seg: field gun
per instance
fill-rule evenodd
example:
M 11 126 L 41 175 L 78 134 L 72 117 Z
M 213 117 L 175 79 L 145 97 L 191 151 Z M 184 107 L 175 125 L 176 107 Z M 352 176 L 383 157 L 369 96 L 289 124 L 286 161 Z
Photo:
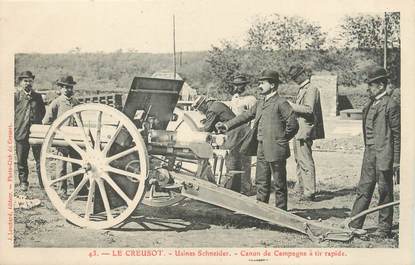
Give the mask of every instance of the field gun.
M 125 103 L 121 111 L 102 104 L 80 104 L 59 117 L 50 125 L 32 125 L 30 139 L 30 144 L 42 144 L 41 155 L 41 173 L 46 192 L 52 203 L 67 220 L 76 225 L 94 229 L 105 229 L 113 227 L 123 222 L 142 204 L 158 207 L 172 205 L 187 197 L 221 207 L 235 212 L 253 217 L 306 234 L 314 241 L 331 240 L 349 241 L 354 235 L 352 230 L 323 225 L 319 222 L 306 219 L 222 187 L 205 179 L 201 168 L 210 158 L 223 159 L 223 150 L 216 149 L 226 141 L 224 135 L 217 135 L 193 130 L 185 132 L 167 130 L 168 124 L 175 119 L 174 110 L 178 100 L 183 81 L 170 79 L 135 77 Z M 57 194 L 59 183 L 75 176 L 81 176 L 80 184 L 75 185 L 68 198 L 63 198 Z M 73 171 L 63 176 L 53 175 L 53 167 L 57 161 L 63 161 L 76 166 Z M 69 148 L 78 155 L 65 157 L 57 154 L 56 148 Z M 213 171 L 216 172 L 216 165 L 221 164 L 215 162 Z M 193 164 L 193 169 L 188 166 Z

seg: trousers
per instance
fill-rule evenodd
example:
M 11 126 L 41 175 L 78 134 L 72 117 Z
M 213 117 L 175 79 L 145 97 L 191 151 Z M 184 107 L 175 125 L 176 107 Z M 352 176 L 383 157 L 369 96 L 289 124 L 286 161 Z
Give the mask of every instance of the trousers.
M 257 162 L 255 182 L 257 187 L 257 200 L 263 202 L 268 203 L 270 198 L 271 190 L 271 175 L 274 181 L 275 197 L 276 198 L 275 205 L 277 207 L 284 210 L 287 210 L 287 179 L 286 164 L 286 160 L 284 160 L 269 162 L 265 160 L 263 142 L 259 141 L 258 145 L 257 154 Z
M 312 147 L 313 141 L 309 139 L 294 139 L 293 144 L 294 153 L 296 164 L 296 172 L 298 180 L 298 191 L 302 192 L 306 196 L 311 196 L 316 193 L 316 185 L 315 168 L 315 164 L 312 155 Z
M 376 184 L 378 185 L 379 198 L 378 205 L 389 203 L 393 201 L 393 171 L 392 169 L 385 171 L 378 170 L 376 164 L 376 151 L 374 147 L 370 146 L 366 146 L 364 153 L 363 162 L 361 172 L 361 177 L 357 187 L 357 195 L 352 209 L 351 216 L 353 216 L 365 210 L 369 207 Z M 378 230 L 389 233 L 392 227 L 393 215 L 393 207 L 388 207 L 379 211 L 378 220 Z M 357 219 L 351 223 L 351 226 L 355 228 L 362 228 L 365 220 L 365 216 Z
M 228 171 L 240 171 L 242 170 L 242 166 L 241 155 L 238 151 L 232 150 L 225 156 L 225 164 L 228 172 L 228 176 L 225 176 L 224 181 L 224 183 L 221 183 L 225 188 L 230 189 L 237 192 L 241 192 L 241 173 L 232 174 Z
M 75 152 L 72 148 L 60 147 L 58 148 L 57 149 L 57 155 L 65 157 L 78 158 L 79 160 L 80 156 L 76 151 Z M 61 160 L 57 160 L 56 163 L 56 178 L 58 178 L 67 175 L 67 166 L 68 162 Z M 74 185 L 76 188 L 82 179 L 82 175 L 78 175 L 73 177 L 74 183 Z M 67 190 L 67 181 L 66 179 L 60 182 L 61 183 L 59 189 L 66 192 Z M 70 163 L 72 168 L 72 173 L 80 168 L 80 165 L 74 163 Z M 81 192 L 79 193 L 85 193 L 85 191 Z
M 27 162 L 29 154 L 30 146 L 32 149 L 32 153 L 35 161 L 35 165 L 39 183 L 40 187 L 43 188 L 43 184 L 41 176 L 40 167 L 40 159 L 41 145 L 30 145 L 28 139 L 23 140 L 15 141 L 16 154 L 17 158 L 18 174 L 20 184 L 29 184 L 28 179 L 29 170 L 28 167 L 28 162 Z

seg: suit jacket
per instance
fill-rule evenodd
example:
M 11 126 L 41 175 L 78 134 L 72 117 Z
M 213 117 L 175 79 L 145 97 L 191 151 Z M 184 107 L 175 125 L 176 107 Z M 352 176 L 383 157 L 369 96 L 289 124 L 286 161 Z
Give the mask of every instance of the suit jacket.
M 387 95 L 386 95 L 381 98 L 377 104 L 380 104 L 374 118 L 374 145 L 376 152 L 376 161 L 378 169 L 384 171 L 392 169 L 393 163 L 400 163 L 400 107 L 397 102 Z M 363 127 L 364 141 L 366 145 L 366 120 L 370 106 L 375 103 L 372 99 L 363 109 Z
M 206 120 L 204 124 L 203 130 L 207 132 L 212 132 L 216 130 L 215 125 L 219 122 L 225 122 L 231 120 L 236 116 L 233 112 L 228 106 L 221 102 L 215 101 L 210 104 L 206 112 Z M 227 149 L 232 149 L 237 148 L 236 145 L 240 145 L 241 143 L 240 139 L 244 137 L 248 129 L 248 126 L 242 126 L 237 128 L 236 128 L 227 132 L 226 135 L 227 136 L 225 144 L 222 148 Z
M 43 118 L 45 114 L 45 105 L 43 101 L 42 97 L 38 92 L 32 91 L 30 95 L 27 95 L 22 89 L 18 88 L 14 95 L 14 107 L 15 111 L 14 116 L 14 137 L 16 141 L 28 139 L 30 130 L 30 126 L 33 124 L 41 124 Z
M 320 94 L 318 88 L 309 83 L 300 89 L 296 98 L 296 102 L 292 104 L 293 110 L 297 113 L 299 129 L 295 139 L 308 139 L 312 140 L 319 139 L 323 139 L 325 136 L 323 120 L 321 106 L 320 98 Z
M 276 94 L 266 101 L 264 98 L 260 99 L 251 109 L 237 116 L 224 124 L 230 129 L 237 127 L 254 119 L 254 127 L 258 126 L 259 119 L 263 119 L 262 123 L 263 125 L 262 131 L 265 160 L 269 162 L 284 160 L 290 156 L 290 151 L 288 141 L 294 137 L 298 130 L 298 123 L 292 108 L 286 100 Z

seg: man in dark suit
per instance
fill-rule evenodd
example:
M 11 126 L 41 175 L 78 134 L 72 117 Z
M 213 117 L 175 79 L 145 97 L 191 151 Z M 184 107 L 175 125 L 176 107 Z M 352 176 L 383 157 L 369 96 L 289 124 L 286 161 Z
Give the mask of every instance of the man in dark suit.
M 247 152 L 256 150 L 257 159 L 256 174 L 257 200 L 268 203 L 271 191 L 271 175 L 274 180 L 274 184 L 276 200 L 275 204 L 279 209 L 287 210 L 287 192 L 286 169 L 286 159 L 290 156 L 289 141 L 298 132 L 298 123 L 292 108 L 284 98 L 278 96 L 277 92 L 279 81 L 279 75 L 277 72 L 268 70 L 263 72 L 259 80 L 259 87 L 263 96 L 253 108 L 224 123 L 218 123 L 216 127 L 220 130 L 230 130 L 250 121 L 255 119 L 253 128 L 254 136 L 251 140 L 257 140 L 257 144 L 250 145 L 252 149 Z
M 310 83 L 311 71 L 300 65 L 290 67 L 289 74 L 290 78 L 299 86 L 298 94 L 297 94 L 295 103 L 289 102 L 294 111 L 297 115 L 299 126 L 298 132 L 293 143 L 294 155 L 297 166 L 296 170 L 298 182 L 297 181 L 296 190 L 303 195 L 302 200 L 314 200 L 316 189 L 315 164 L 312 154 L 312 148 L 313 140 L 325 138 L 320 99 L 320 93 L 317 87 Z
M 205 96 L 200 96 L 194 101 L 193 108 L 200 111 L 207 116 L 204 122 L 203 131 L 209 132 L 213 132 L 216 130 L 215 125 L 219 122 L 225 122 L 233 119 L 235 115 L 230 108 L 223 103 L 210 98 L 206 98 Z M 239 151 L 240 139 L 247 133 L 248 127 L 240 127 L 226 132 L 227 140 L 222 148 L 230 151 L 225 158 L 225 164 L 228 171 L 242 171 L 242 166 L 241 155 Z M 224 182 L 220 184 L 227 188 L 237 192 L 241 192 L 241 173 L 234 173 L 224 178 Z
M 18 173 L 20 184 L 20 188 L 23 192 L 27 191 L 29 186 L 28 177 L 28 165 L 27 161 L 30 149 L 29 136 L 30 128 L 32 124 L 41 124 L 45 113 L 45 105 L 41 95 L 33 90 L 33 84 L 35 77 L 30 71 L 26 71 L 18 75 L 18 86 L 14 94 L 14 106 L 15 110 L 14 123 L 14 136 L 17 159 Z M 43 188 L 40 170 L 40 154 L 41 146 L 37 145 L 32 145 L 32 152 L 36 165 L 36 169 L 38 177 L 39 185 Z
M 351 215 L 354 216 L 368 208 L 376 185 L 378 183 L 379 199 L 378 205 L 386 204 L 393 201 L 393 172 L 399 170 L 400 156 L 400 107 L 388 94 L 386 89 L 388 83 L 386 69 L 376 66 L 368 72 L 368 91 L 370 95 L 370 101 L 363 111 L 363 128 L 365 148 L 361 176 L 360 180 L 357 187 L 357 196 L 352 209 Z M 393 218 L 393 208 L 389 207 L 379 211 L 378 224 L 377 230 L 373 235 L 377 237 L 384 238 L 390 237 Z M 362 228 L 365 218 L 361 217 L 350 224 L 354 228 Z

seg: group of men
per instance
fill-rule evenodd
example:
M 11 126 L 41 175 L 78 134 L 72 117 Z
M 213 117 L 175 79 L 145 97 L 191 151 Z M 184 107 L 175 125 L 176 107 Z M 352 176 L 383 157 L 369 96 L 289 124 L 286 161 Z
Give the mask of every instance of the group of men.
M 236 114 L 232 105 L 228 106 L 223 103 L 200 96 L 193 105 L 207 116 L 203 130 L 208 131 L 226 132 L 228 140 L 226 148 L 230 150 L 226 159 L 226 165 L 229 171 L 237 171 L 242 169 L 240 159 L 245 155 L 257 157 L 255 181 L 257 201 L 268 203 L 270 198 L 272 178 L 275 192 L 275 206 L 287 211 L 287 182 L 286 161 L 290 154 L 289 141 L 293 138 L 293 147 L 296 164 L 297 183 L 295 189 L 301 195 L 301 200 L 314 201 L 317 191 L 316 186 L 315 165 L 312 153 L 313 140 L 325 138 L 319 89 L 310 82 L 311 70 L 299 65 L 290 67 L 288 75 L 298 86 L 298 91 L 294 103 L 278 95 L 279 75 L 277 71 L 265 70 L 258 79 L 259 83 L 258 87 L 261 97 L 253 104 Z M 399 169 L 400 151 L 400 106 L 391 96 L 392 91 L 388 87 L 388 75 L 382 67 L 375 66 L 368 71 L 367 83 L 370 100 L 363 112 L 363 132 L 365 143 L 365 150 L 361 174 L 361 178 L 357 187 L 357 196 L 352 208 L 352 217 L 369 208 L 374 189 L 378 183 L 379 197 L 379 206 L 393 201 L 393 174 Z M 378 230 L 372 235 L 383 238 L 390 237 L 393 217 L 393 209 L 389 207 L 380 211 Z M 251 181 L 241 178 L 241 174 L 233 174 L 230 181 L 223 185 L 228 188 L 241 193 L 244 182 Z M 352 222 L 351 227 L 358 229 L 362 228 L 365 218 L 364 216 Z M 241 76 L 237 76 L 234 81 L 235 86 L 241 80 Z
M 79 104 L 79 101 L 73 97 L 73 88 L 76 83 L 72 76 L 65 76 L 58 79 L 55 83 L 59 90 L 60 94 L 57 98 L 52 101 L 46 110 L 45 104 L 40 93 L 34 92 L 33 85 L 36 76 L 30 71 L 25 71 L 17 76 L 18 86 L 15 91 L 14 98 L 15 115 L 14 118 L 14 135 L 17 159 L 18 173 L 20 189 L 23 193 L 29 189 L 28 172 L 28 157 L 31 146 L 35 162 L 39 185 L 43 189 L 43 184 L 40 169 L 40 152 L 41 146 L 37 145 L 30 145 L 29 140 L 30 128 L 32 124 L 50 124 L 61 114 Z M 57 174 L 60 176 L 66 175 L 67 165 L 67 161 L 59 160 L 56 165 Z M 60 156 L 70 156 L 74 157 L 77 155 L 69 148 L 61 147 L 57 149 Z M 59 188 L 59 195 L 66 196 L 67 190 L 67 184 L 64 180 Z M 74 178 L 75 185 L 80 179 Z M 68 120 L 68 123 L 74 121 Z
M 290 156 L 289 140 L 293 139 L 293 147 L 296 164 L 297 181 L 296 188 L 304 200 L 314 201 L 317 192 L 314 160 L 312 154 L 313 140 L 325 138 L 319 89 L 310 82 L 311 71 L 300 65 L 290 67 L 288 75 L 299 87 L 294 103 L 277 94 L 280 81 L 278 72 L 270 70 L 263 71 L 260 77 L 258 86 L 261 97 L 257 100 L 253 96 L 243 95 L 249 81 L 245 75 L 237 75 L 233 81 L 232 100 L 228 105 L 205 97 L 198 97 L 193 106 L 207 116 L 202 130 L 224 132 L 228 135 L 225 148 L 229 150 L 225 161 L 229 174 L 221 185 L 235 191 L 250 195 L 251 190 L 250 165 L 250 156 L 257 156 L 255 181 L 257 201 L 269 203 L 272 182 L 275 190 L 275 206 L 286 211 L 288 199 L 286 161 Z M 400 151 L 400 107 L 391 96 L 388 87 L 388 76 L 385 69 L 376 66 L 369 70 L 367 83 L 370 100 L 363 112 L 363 131 L 365 143 L 365 149 L 360 181 L 357 187 L 357 196 L 352 208 L 352 216 L 366 210 L 369 206 L 376 183 L 379 191 L 379 205 L 393 202 L 393 173 L 399 169 Z M 73 88 L 76 83 L 71 76 L 62 77 L 55 82 L 62 94 L 52 102 L 47 111 L 41 95 L 33 90 L 34 75 L 28 70 L 18 75 L 18 87 L 15 92 L 15 140 L 20 188 L 23 192 L 28 190 L 28 168 L 27 161 L 30 147 L 29 140 L 30 125 L 35 124 L 51 124 L 60 114 L 80 103 L 73 96 Z M 393 208 L 384 208 L 379 215 L 378 237 L 390 237 L 393 217 Z M 32 146 L 40 186 L 43 187 L 39 166 L 40 146 Z M 59 160 L 57 174 L 66 175 L 66 162 Z M 352 227 L 359 229 L 363 226 L 365 218 L 361 217 L 352 223 Z M 66 148 L 59 148 L 58 152 L 63 156 L 77 156 Z M 60 194 L 66 194 L 67 190 L 66 182 L 61 183 Z M 74 179 L 75 185 L 80 179 Z

